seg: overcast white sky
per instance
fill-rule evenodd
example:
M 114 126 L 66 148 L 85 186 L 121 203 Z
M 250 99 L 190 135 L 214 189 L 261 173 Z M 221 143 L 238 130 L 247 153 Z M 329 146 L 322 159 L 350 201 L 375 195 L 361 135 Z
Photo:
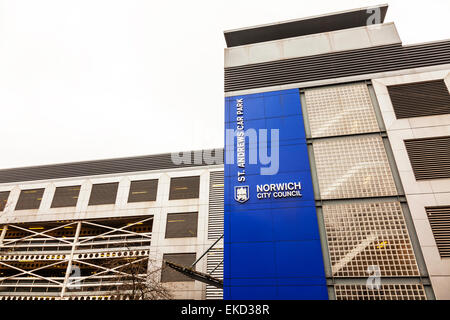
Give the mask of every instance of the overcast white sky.
M 378 4 L 387 2 L 382 0 L 296 0 L 206 0 L 200 1 L 98 0 L 0 0 L 0 105 L 1 111 L 0 140 L 0 168 L 36 165 L 219 147 L 223 147 L 223 49 L 225 45 L 223 30 L 298 18 Z M 450 39 L 450 0 L 390 0 L 386 21 L 395 21 L 404 44 Z

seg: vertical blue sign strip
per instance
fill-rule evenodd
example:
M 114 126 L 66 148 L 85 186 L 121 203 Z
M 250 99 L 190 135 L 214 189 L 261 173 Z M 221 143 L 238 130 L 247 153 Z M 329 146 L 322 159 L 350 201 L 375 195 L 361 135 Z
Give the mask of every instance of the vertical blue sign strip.
M 225 151 L 233 149 L 233 163 L 225 163 L 224 240 L 224 299 L 328 299 L 312 183 L 299 91 L 295 89 L 231 97 L 225 98 L 225 129 L 242 130 L 254 129 L 257 134 L 265 133 L 259 129 L 267 129 L 267 143 L 261 144 L 259 134 L 256 139 L 246 139 L 244 145 L 239 145 L 235 136 L 233 144 L 225 139 Z M 279 161 L 275 165 L 273 157 L 275 152 L 270 150 L 275 145 L 271 139 L 271 129 L 279 129 Z M 261 175 L 261 168 L 278 168 L 275 175 Z M 269 159 L 272 155 L 272 163 L 265 162 L 261 163 L 260 153 L 266 154 L 266 148 Z M 237 162 L 245 158 L 245 166 Z M 250 161 L 256 154 L 258 162 Z

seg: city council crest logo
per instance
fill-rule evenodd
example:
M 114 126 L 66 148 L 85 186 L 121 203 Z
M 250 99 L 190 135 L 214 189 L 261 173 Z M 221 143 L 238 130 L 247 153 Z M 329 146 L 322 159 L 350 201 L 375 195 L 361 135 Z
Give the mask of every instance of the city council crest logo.
M 242 203 L 246 202 L 249 198 L 249 186 L 235 186 L 235 192 L 234 196 L 236 201 L 240 203 Z

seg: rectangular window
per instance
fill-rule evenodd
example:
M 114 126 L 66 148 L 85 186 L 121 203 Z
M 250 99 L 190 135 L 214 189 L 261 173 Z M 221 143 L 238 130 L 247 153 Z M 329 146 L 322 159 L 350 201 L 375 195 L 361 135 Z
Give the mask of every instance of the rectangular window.
M 450 206 L 444 206 L 442 207 L 432 207 L 426 208 L 426 210 L 431 227 L 438 248 L 441 258 L 450 258 Z
M 43 194 L 45 189 L 43 187 L 42 189 L 38 189 L 22 190 L 19 197 L 18 201 L 16 205 L 15 210 L 17 210 L 38 209 L 42 200 Z
M 89 205 L 98 205 L 111 204 L 115 204 L 118 188 L 118 182 L 114 183 L 95 184 L 93 185 L 89 201 Z
M 128 202 L 135 202 L 154 201 L 156 200 L 158 184 L 158 179 L 154 179 L 150 180 L 132 181 L 131 184 L 129 193 Z
M 430 81 L 397 85 L 387 87 L 397 119 L 427 116 L 437 115 L 450 114 L 450 95 L 444 80 L 433 80 L 435 81 Z
M 181 177 L 171 178 L 169 200 L 188 199 L 195 198 L 199 198 L 199 192 L 200 176 L 192 176 L 190 177 Z
M 51 206 L 51 208 L 69 207 L 75 207 L 77 204 L 79 194 L 81 186 L 69 186 L 67 187 L 58 187 L 56 188 L 54 197 Z
M 437 179 L 450 178 L 450 162 L 449 157 L 450 151 L 450 136 L 446 137 L 442 137 L 408 140 L 404 141 L 413 170 L 416 180 Z
M 196 253 L 182 253 L 178 254 L 164 254 L 162 259 L 174 263 L 178 265 L 186 267 L 190 267 L 194 263 L 196 259 Z M 161 282 L 177 282 L 190 281 L 194 281 L 193 279 L 188 277 L 177 271 L 163 264 L 163 268 L 161 274 Z
M 0 192 L 0 212 L 1 212 L 5 209 L 8 199 L 10 192 L 8 191 L 4 191 L 6 192 Z
M 191 212 L 189 213 L 168 213 L 167 218 L 166 231 L 165 238 L 173 238 L 192 237 L 196 237 L 197 233 L 198 213 L 196 212 Z

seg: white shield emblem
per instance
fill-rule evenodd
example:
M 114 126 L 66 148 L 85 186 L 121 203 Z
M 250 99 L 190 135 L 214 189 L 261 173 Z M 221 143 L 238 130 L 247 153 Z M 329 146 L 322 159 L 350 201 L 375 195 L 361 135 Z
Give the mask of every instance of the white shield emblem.
M 249 186 L 235 186 L 235 192 L 234 196 L 236 201 L 240 203 L 242 203 L 246 202 L 249 198 Z

